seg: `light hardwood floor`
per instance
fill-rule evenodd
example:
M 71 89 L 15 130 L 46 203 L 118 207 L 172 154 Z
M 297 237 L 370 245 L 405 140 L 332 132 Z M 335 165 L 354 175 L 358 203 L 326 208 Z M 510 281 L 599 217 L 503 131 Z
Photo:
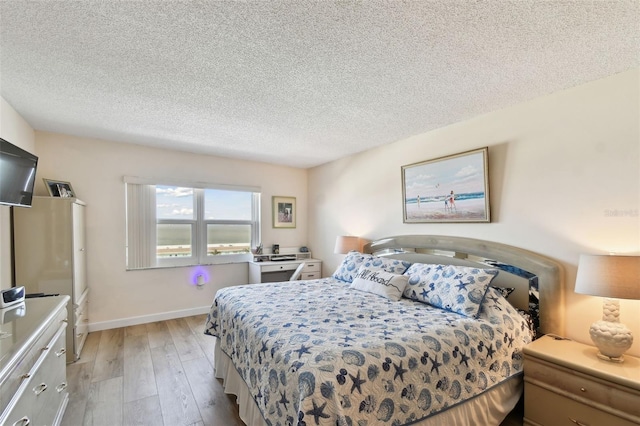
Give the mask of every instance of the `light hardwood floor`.
M 213 337 L 203 335 L 206 314 L 190 317 L 90 333 L 83 349 L 80 360 L 67 366 L 70 399 L 62 422 L 63 426 L 97 425 L 116 426 L 150 425 L 155 426 L 201 425 L 206 426 L 240 426 L 245 424 L 239 419 L 234 396 L 224 394 L 220 381 L 215 379 L 213 369 Z
M 80 360 L 67 366 L 70 399 L 61 426 L 101 425 L 110 426 L 132 426 L 136 425 L 167 426 L 190 425 L 215 426 L 242 426 L 234 396 L 224 394 L 220 381 L 213 376 L 214 355 L 213 338 L 203 334 L 206 314 L 190 317 L 90 333 L 83 349 Z M 501 426 L 522 426 L 522 417 L 521 413 L 506 419 Z

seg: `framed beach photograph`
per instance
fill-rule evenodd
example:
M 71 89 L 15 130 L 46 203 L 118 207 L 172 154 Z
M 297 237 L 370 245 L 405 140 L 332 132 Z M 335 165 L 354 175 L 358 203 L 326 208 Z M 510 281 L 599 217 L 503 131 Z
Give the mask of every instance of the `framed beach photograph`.
M 273 228 L 296 228 L 296 198 L 294 197 L 272 196 L 273 216 Z
M 60 181 L 48 179 L 44 178 L 45 185 L 48 191 L 50 196 L 54 197 L 71 198 L 75 198 L 76 196 L 70 182 Z
M 490 222 L 489 186 L 488 171 L 488 147 L 482 148 L 453 155 L 402 166 L 403 221 L 407 223 L 481 222 Z

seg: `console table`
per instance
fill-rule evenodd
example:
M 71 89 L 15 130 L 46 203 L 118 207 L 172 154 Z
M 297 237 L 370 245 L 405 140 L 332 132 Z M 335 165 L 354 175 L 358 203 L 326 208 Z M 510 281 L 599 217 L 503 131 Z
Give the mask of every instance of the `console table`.
M 28 299 L 24 302 L 0 310 L 0 425 L 16 426 L 37 425 L 60 425 L 69 397 L 66 378 L 66 350 L 67 306 L 69 296 L 58 296 Z

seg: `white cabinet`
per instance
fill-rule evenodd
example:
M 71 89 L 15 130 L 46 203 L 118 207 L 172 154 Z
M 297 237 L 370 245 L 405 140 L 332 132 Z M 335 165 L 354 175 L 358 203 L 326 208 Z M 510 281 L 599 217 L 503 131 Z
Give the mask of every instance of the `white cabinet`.
M 25 286 L 27 294 L 36 293 L 69 295 L 71 299 L 68 309 L 67 348 L 67 362 L 72 362 L 78 359 L 87 334 L 88 322 L 87 308 L 88 292 L 86 277 L 85 220 L 85 204 L 80 200 L 73 198 L 45 197 L 34 197 L 31 208 L 13 209 L 16 286 Z

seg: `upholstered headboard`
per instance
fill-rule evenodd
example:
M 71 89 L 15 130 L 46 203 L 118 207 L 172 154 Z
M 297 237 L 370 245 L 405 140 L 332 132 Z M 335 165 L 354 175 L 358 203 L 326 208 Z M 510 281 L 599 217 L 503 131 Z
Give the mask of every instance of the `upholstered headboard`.
M 450 264 L 469 266 L 491 267 L 501 271 L 492 284 L 504 287 L 512 287 L 517 290 L 508 299 L 514 306 L 526 310 L 532 315 L 539 334 L 551 334 L 564 335 L 564 297 L 563 272 L 560 264 L 539 254 L 512 246 L 494 242 L 461 237 L 430 235 L 403 235 L 379 239 L 366 244 L 363 250 L 367 253 L 403 259 L 412 262 Z

